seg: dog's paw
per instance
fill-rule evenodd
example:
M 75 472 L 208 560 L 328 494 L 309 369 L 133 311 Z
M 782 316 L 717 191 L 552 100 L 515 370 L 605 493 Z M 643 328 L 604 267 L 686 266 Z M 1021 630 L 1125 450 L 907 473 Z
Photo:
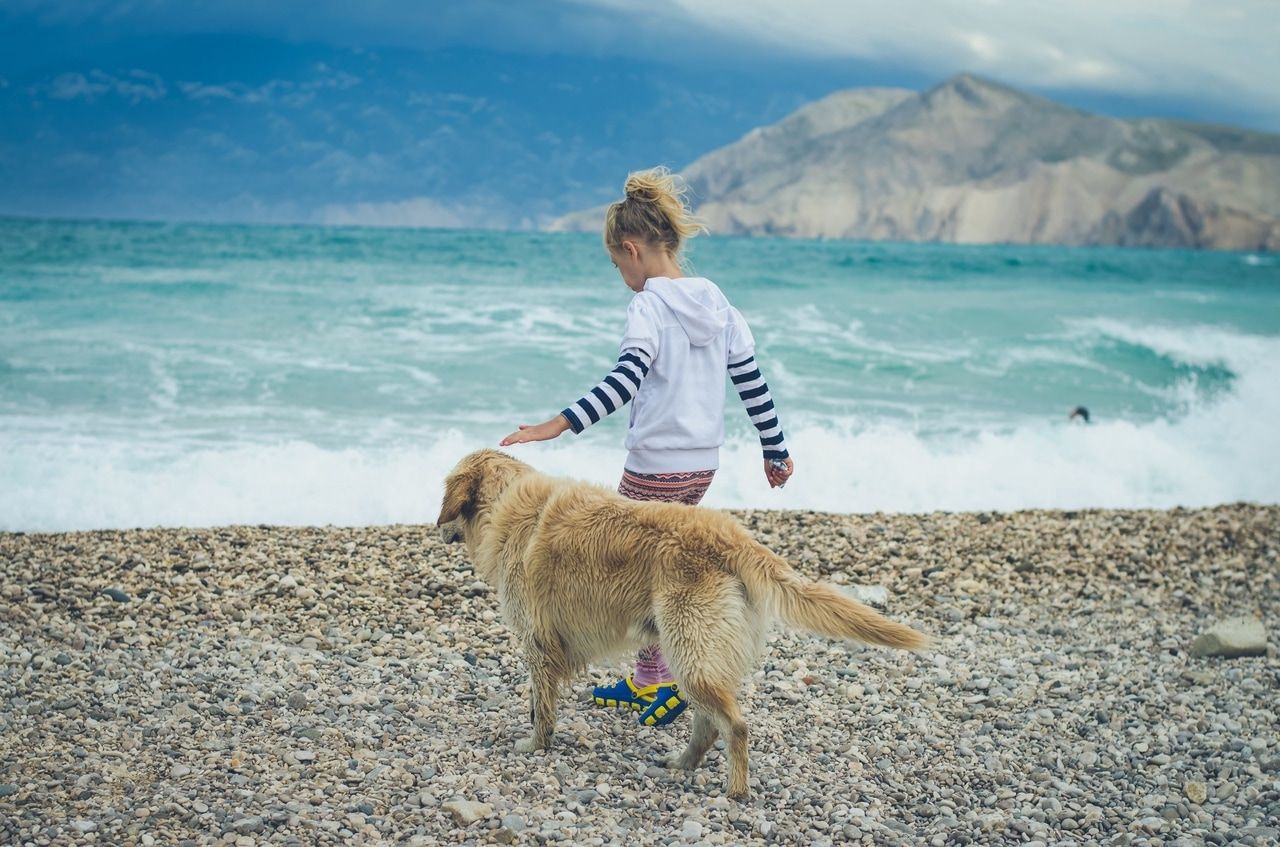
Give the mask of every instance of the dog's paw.
M 546 745 L 542 743 L 536 738 L 531 737 L 517 740 L 514 746 L 516 752 L 523 753 L 530 753 L 544 748 Z
M 687 755 L 681 754 L 658 759 L 658 763 L 662 767 L 673 770 L 682 770 L 687 771 L 696 769 L 701 762 L 695 761 L 691 761 Z

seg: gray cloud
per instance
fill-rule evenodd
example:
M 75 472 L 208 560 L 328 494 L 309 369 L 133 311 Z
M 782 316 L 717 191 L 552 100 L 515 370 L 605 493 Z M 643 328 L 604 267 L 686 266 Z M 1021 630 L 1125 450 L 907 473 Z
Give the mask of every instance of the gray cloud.
M 883 3 L 876 0 L 792 0 L 784 5 L 766 0 L 658 0 L 661 17 L 695 29 L 730 35 L 771 54 L 840 57 L 908 65 L 941 78 L 961 69 L 998 77 L 1016 85 L 1061 90 L 1084 90 L 1135 95 L 1187 96 L 1202 100 L 1225 99 L 1273 116 L 1280 116 L 1280 94 L 1273 82 L 1280 77 L 1280 18 L 1273 0 L 1219 0 L 1213 3 L 1148 0 L 933 0 L 926 2 Z M 588 5 L 626 15 L 633 5 L 623 0 L 577 0 Z
M 63 73 L 45 85 L 36 87 L 53 99 L 64 100 L 81 99 L 92 100 L 107 94 L 113 94 L 123 98 L 136 105 L 141 102 L 163 99 L 167 93 L 167 88 L 159 76 L 142 70 L 134 69 L 121 76 L 116 76 L 96 68 L 87 75 L 79 73 Z
M 258 85 L 251 85 L 241 82 L 206 83 L 197 81 L 182 81 L 178 83 L 179 90 L 188 98 L 194 100 L 225 100 L 248 104 L 280 104 L 297 107 L 310 103 L 318 92 L 324 90 L 345 90 L 360 84 L 360 79 L 352 74 L 331 68 L 323 63 L 317 63 L 312 69 L 319 75 L 312 79 L 301 81 L 274 79 Z
M 476 0 L 421 3 L 404 0 L 371 0 L 356 9 L 338 0 L 223 0 L 217 3 L 179 3 L 174 0 L 8 0 L 7 14 L 46 26 L 81 27 L 132 34 L 226 32 L 363 47 L 398 46 L 427 50 L 461 44 L 513 51 L 694 61 L 709 57 L 742 63 L 769 60 L 855 60 L 939 79 L 963 69 L 996 77 L 1014 85 L 1052 91 L 1083 91 L 1151 99 L 1227 104 L 1280 123 L 1280 92 L 1272 83 L 1280 77 L 1280 18 L 1273 0 L 1071 0 L 912 0 L 896 3 L 862 0 L 658 0 L 639 6 L 630 0 Z M 249 101 L 259 92 L 215 86 L 194 92 Z

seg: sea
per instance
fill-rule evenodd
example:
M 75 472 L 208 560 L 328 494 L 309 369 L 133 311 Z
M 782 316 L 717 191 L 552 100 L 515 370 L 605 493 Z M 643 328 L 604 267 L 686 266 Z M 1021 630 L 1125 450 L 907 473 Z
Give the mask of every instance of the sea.
M 438 513 L 444 475 L 462 455 L 555 414 L 595 384 L 614 364 L 630 295 L 594 234 L 54 221 L 0 220 L 0 529 L 22 531 L 243 524 L 360 525 L 431 522 Z M 750 322 L 797 469 L 785 488 L 770 490 L 745 410 L 726 385 L 726 444 L 705 505 L 724 508 L 807 509 L 848 513 L 1199 506 L 1239 501 L 1280 503 L 1280 258 L 1273 254 L 1123 249 L 877 243 L 710 236 L 691 244 L 688 273 L 714 280 Z M 624 466 L 625 411 L 577 435 L 509 449 L 541 470 L 614 486 Z M 1089 409 L 1090 423 L 1068 419 L 1077 405 Z

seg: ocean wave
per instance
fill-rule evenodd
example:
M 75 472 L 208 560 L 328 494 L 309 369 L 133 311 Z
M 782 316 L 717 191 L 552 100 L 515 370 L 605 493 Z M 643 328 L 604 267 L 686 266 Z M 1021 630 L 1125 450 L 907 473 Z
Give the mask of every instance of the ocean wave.
M 783 491 L 766 487 L 759 452 L 742 420 L 732 421 L 719 472 L 705 503 L 713 507 L 800 508 L 842 512 L 1194 506 L 1236 501 L 1280 502 L 1280 429 L 1273 424 L 1280 415 L 1279 337 L 1245 334 L 1220 326 L 1172 326 L 1100 318 L 1070 321 L 1066 338 L 1085 350 L 1117 341 L 1191 368 L 1169 388 L 1174 400 L 1157 417 L 1123 418 L 1096 407 L 1093 425 L 1070 425 L 1062 416 L 1000 415 L 991 409 L 932 409 L 924 422 L 909 401 L 891 414 L 869 402 L 832 413 L 797 408 L 783 415 L 798 474 Z M 445 473 L 467 451 L 492 444 L 516 421 L 538 419 L 511 407 L 468 412 L 468 419 L 436 429 L 428 422 L 387 418 L 375 426 L 364 418 L 261 419 L 262 408 L 250 406 L 217 409 L 200 433 L 179 433 L 161 416 L 99 417 L 6 415 L 0 433 L 0 529 L 33 531 L 143 526 L 204 526 L 246 522 L 290 525 L 420 523 L 434 520 Z M 602 424 L 598 431 L 511 451 L 544 471 L 614 486 L 625 461 L 619 425 Z M 1198 378 L 1221 370 L 1231 376 L 1214 391 L 1205 391 Z M 1008 362 L 1040 362 L 1041 353 L 1013 350 Z M 409 375 L 427 386 L 436 378 L 422 370 Z M 788 368 L 775 366 L 779 386 L 788 383 Z M 323 430 L 335 436 L 327 442 L 303 433 Z
M 745 436 L 734 438 L 722 449 L 721 468 L 705 502 L 717 508 L 797 508 L 856 513 L 1106 507 L 1198 506 L 1237 501 L 1280 502 L 1280 477 L 1273 473 L 1280 446 L 1269 407 L 1250 406 L 1257 398 L 1234 396 L 1175 421 L 1106 421 L 1086 426 L 1057 421 L 933 437 L 922 436 L 909 426 L 880 424 L 859 429 L 803 420 L 788 430 L 788 440 L 798 473 L 784 490 L 770 490 L 765 482 L 758 446 Z M 372 448 L 327 449 L 299 440 L 172 452 L 157 444 L 83 441 L 0 449 L 0 473 L 9 483 L 0 495 L 0 529 L 33 531 L 146 526 L 204 526 L 243 523 L 302 525 L 365 525 L 432 522 L 437 512 L 444 475 L 465 452 L 490 444 L 458 431 L 447 431 L 431 443 Z M 521 447 L 510 451 L 545 471 L 614 487 L 626 456 L 612 439 L 589 437 Z

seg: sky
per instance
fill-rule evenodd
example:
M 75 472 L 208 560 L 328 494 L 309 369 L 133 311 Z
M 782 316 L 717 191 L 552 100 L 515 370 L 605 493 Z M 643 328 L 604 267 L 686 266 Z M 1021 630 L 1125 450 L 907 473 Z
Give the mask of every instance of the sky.
M 868 85 L 925 89 L 958 72 L 975 73 L 1082 108 L 1119 117 L 1164 116 L 1280 131 L 1280 5 L 1270 0 L 1072 0 L 931 0 L 927 2 L 708 0 L 553 0 L 442 2 L 248 0 L 9 0 L 0 6 L 0 215 L 448 226 L 527 226 L 614 197 L 626 171 L 662 162 L 676 168 L 833 90 Z

